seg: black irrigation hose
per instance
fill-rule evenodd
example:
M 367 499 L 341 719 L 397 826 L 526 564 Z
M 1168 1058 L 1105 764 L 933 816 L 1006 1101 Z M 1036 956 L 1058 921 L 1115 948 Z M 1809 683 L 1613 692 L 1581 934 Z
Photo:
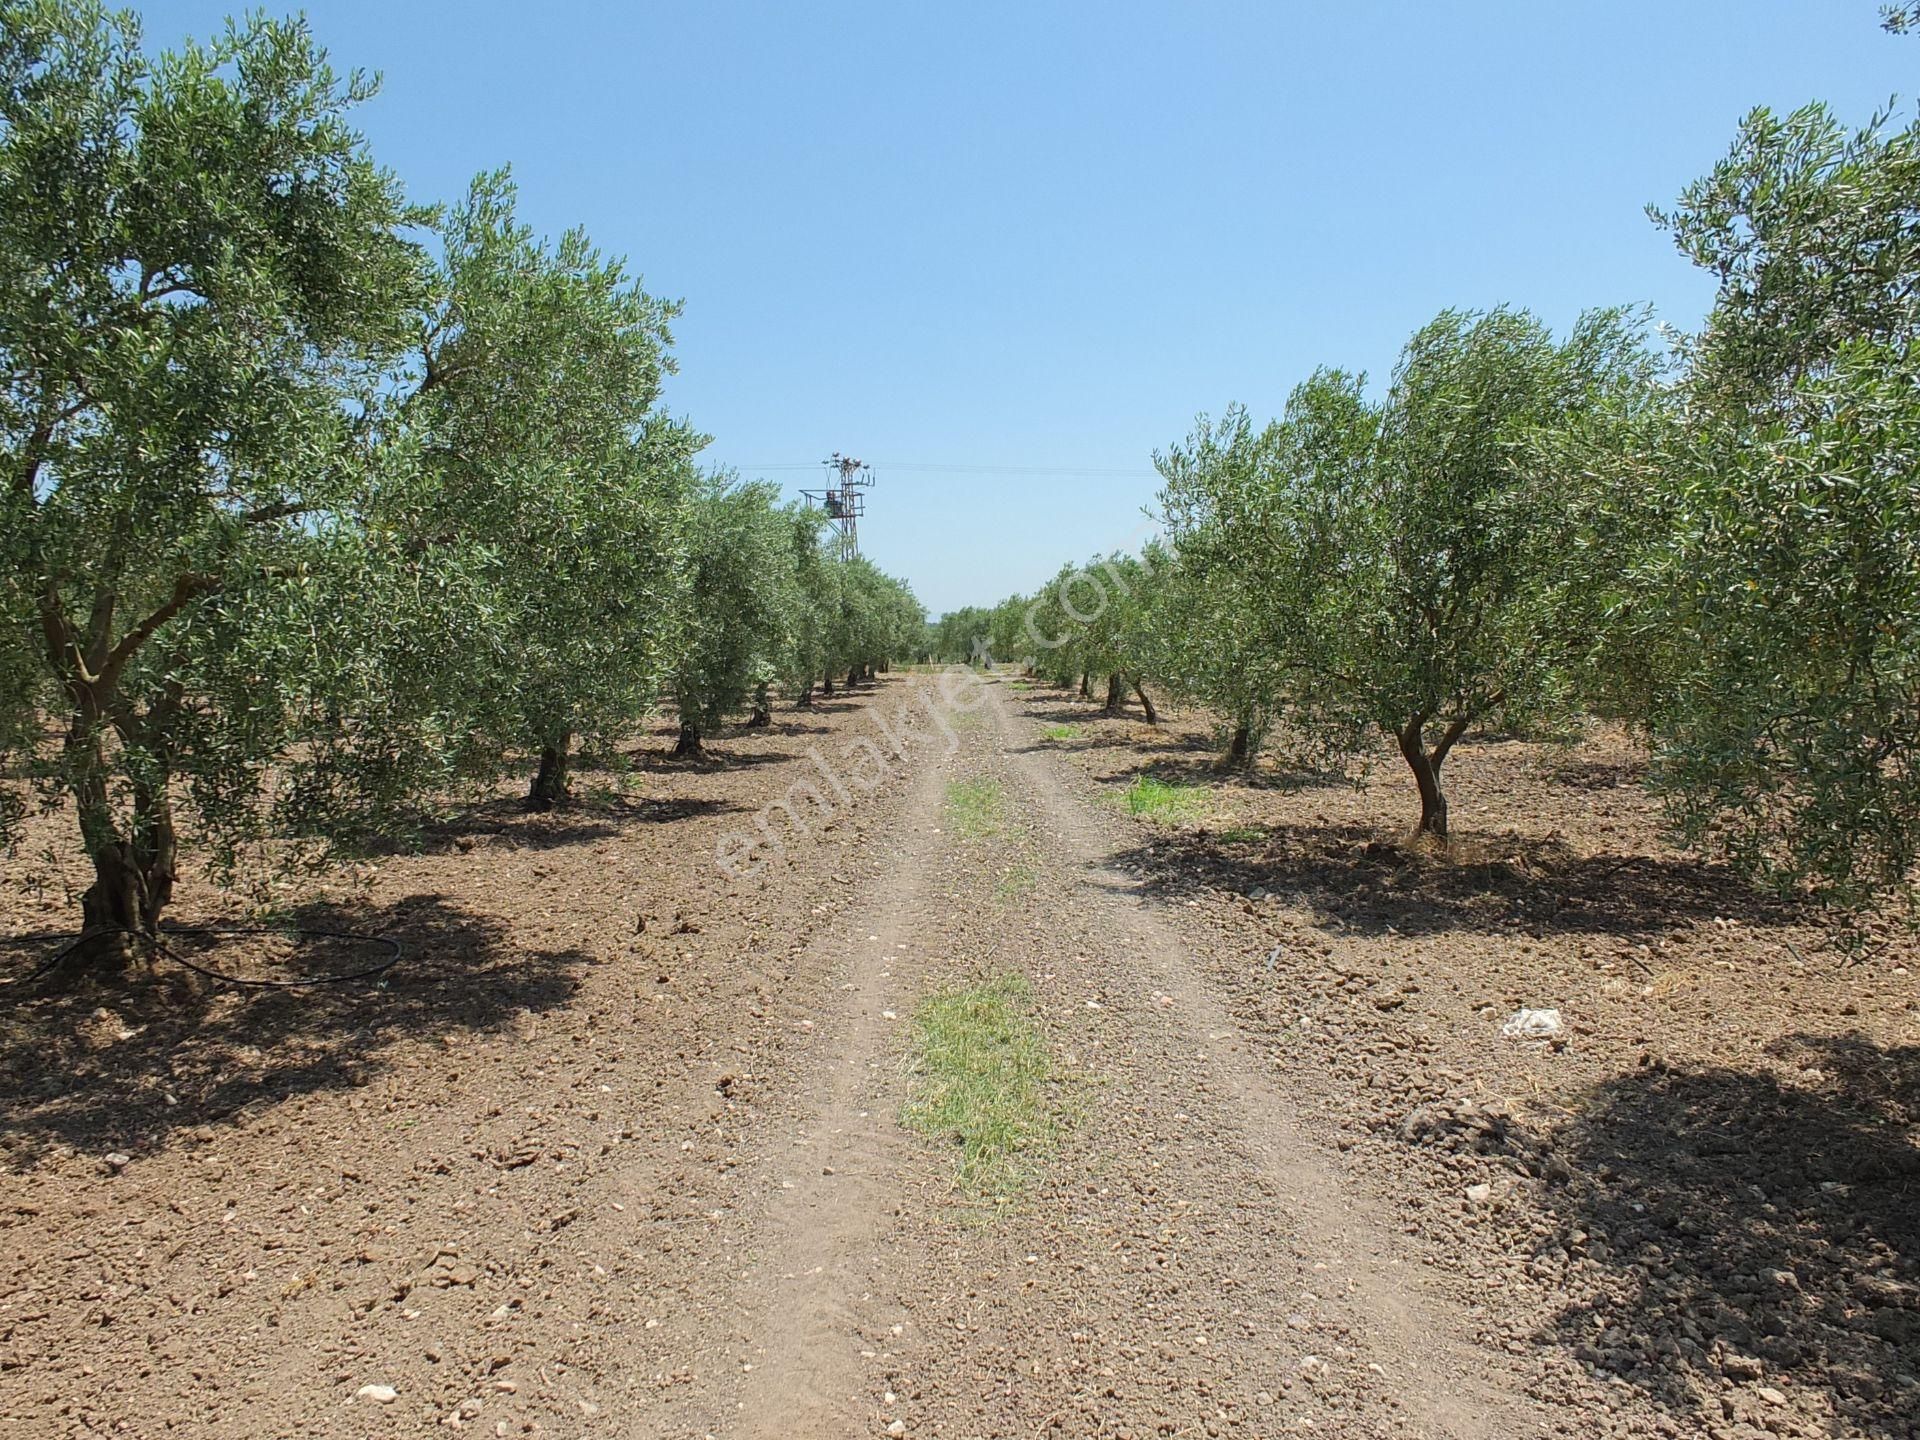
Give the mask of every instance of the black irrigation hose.
M 106 934 L 132 934 L 155 954 L 220 983 L 252 989 L 298 989 L 370 979 L 396 966 L 404 954 L 401 942 L 391 937 L 304 927 L 242 926 L 177 927 L 151 936 L 127 929 L 80 932 L 63 931 L 0 937 L 0 944 L 66 940 L 70 942 L 23 977 L 0 982 L 8 988 L 28 985 L 52 973 L 84 944 Z M 347 940 L 362 944 L 387 946 L 389 955 L 375 964 L 346 973 L 286 980 L 249 978 L 230 975 L 191 960 L 165 945 L 163 936 L 277 935 Z
M 67 931 L 63 932 L 42 932 L 6 937 L 0 943 L 25 944 L 70 939 L 69 943 L 24 976 L 0 982 L 9 987 L 22 987 L 27 986 L 53 972 L 85 941 L 93 937 L 88 934 Z
M 391 937 L 303 927 L 239 926 L 207 926 L 203 927 L 182 927 L 163 932 L 168 935 L 238 935 L 261 934 L 347 940 L 363 944 L 386 946 L 389 952 L 386 959 L 358 970 L 338 974 L 287 980 L 254 979 L 231 976 L 194 962 L 170 949 L 156 936 L 153 943 L 156 951 L 184 967 L 215 980 L 245 988 L 296 989 L 367 979 L 383 973 L 397 965 L 403 954 L 402 942 Z

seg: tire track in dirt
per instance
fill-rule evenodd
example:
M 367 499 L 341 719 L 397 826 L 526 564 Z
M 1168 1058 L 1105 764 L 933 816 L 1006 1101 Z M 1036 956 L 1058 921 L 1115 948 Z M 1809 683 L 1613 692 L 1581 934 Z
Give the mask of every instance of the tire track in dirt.
M 1196 1113 L 1213 1108 L 1235 1138 L 1235 1160 L 1253 1165 L 1259 1181 L 1279 1192 L 1295 1251 L 1344 1279 L 1346 1294 L 1334 1298 L 1345 1313 L 1356 1349 L 1388 1363 L 1377 1370 L 1391 1406 L 1425 1434 L 1463 1440 L 1515 1435 L 1529 1428 L 1529 1403 L 1488 1358 L 1462 1338 L 1467 1329 L 1448 1304 L 1423 1292 L 1413 1270 L 1401 1259 L 1388 1222 L 1342 1184 L 1338 1171 L 1319 1159 L 1297 1099 L 1281 1092 L 1268 1075 L 1224 1002 L 1214 994 L 1178 936 L 1145 907 L 1135 878 L 1120 871 L 1098 822 L 1031 748 L 994 686 L 989 709 L 995 735 L 1011 772 L 1036 804 L 1050 868 L 1072 870 L 1067 902 L 1091 928 L 1105 935 L 1108 954 L 1129 957 L 1132 985 L 1149 984 L 1158 1000 L 1146 1024 L 1131 1025 L 1129 1036 L 1151 1064 L 1156 1030 L 1172 1029 L 1171 1046 L 1160 1043 L 1163 1078 L 1191 1067 L 1197 1082 L 1182 1103 Z M 1212 1177 L 1216 1187 L 1243 1184 L 1224 1168 Z
M 895 1021 L 911 1008 L 912 987 L 899 968 L 939 845 L 937 824 L 948 757 L 936 750 L 918 753 L 909 796 L 897 818 L 888 875 L 870 888 L 865 902 L 813 943 L 843 954 L 839 990 L 845 1008 L 815 1021 L 820 1068 L 803 1087 L 805 1113 L 786 1154 L 766 1156 L 747 1180 L 772 1196 L 757 1224 L 762 1260 L 748 1303 L 749 1362 L 742 1382 L 738 1436 L 781 1437 L 875 1433 L 874 1397 L 866 1392 L 861 1336 L 879 1326 L 876 1273 L 882 1262 L 905 1139 L 896 1121 L 895 1069 L 888 1060 Z

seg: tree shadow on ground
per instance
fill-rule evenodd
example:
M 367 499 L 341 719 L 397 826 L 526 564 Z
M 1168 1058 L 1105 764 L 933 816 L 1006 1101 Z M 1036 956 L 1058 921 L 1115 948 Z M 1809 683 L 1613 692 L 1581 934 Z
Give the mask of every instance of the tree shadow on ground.
M 1070 702 L 1048 706 L 1030 706 L 1024 711 L 1028 718 L 1047 724 L 1087 724 L 1105 721 L 1126 721 L 1140 723 L 1145 722 L 1132 714 L 1117 716 L 1105 715 L 1096 701 Z
M 1791 924 L 1791 909 L 1755 891 L 1727 866 L 1681 857 L 1579 855 L 1559 840 L 1461 833 L 1444 854 L 1385 839 L 1373 825 L 1356 822 L 1303 824 L 1273 823 L 1220 833 L 1201 829 L 1164 832 L 1116 856 L 1118 862 L 1145 875 L 1150 893 L 1178 900 L 1218 887 L 1245 893 L 1260 890 L 1313 910 L 1320 923 L 1368 934 L 1503 933 L 1518 924 L 1570 933 L 1632 935 L 1671 932 L 1676 925 L 1722 917 L 1760 926 Z
M 426 821 L 410 832 L 370 839 L 357 847 L 356 853 L 371 855 L 417 854 L 434 855 L 496 846 L 509 849 L 546 850 L 618 838 L 626 825 L 666 823 L 739 809 L 734 802 L 719 800 L 648 798 L 609 792 L 592 792 L 576 785 L 573 797 L 550 811 L 530 811 L 521 797 L 506 797 L 475 803 L 454 815 Z
M 619 827 L 592 808 L 571 804 L 545 812 L 529 811 L 522 797 L 482 801 L 452 816 L 424 824 L 413 835 L 370 846 L 367 852 L 441 854 L 456 850 L 470 850 L 484 844 L 500 844 L 518 848 L 546 850 L 611 838 L 619 834 Z
M 632 758 L 637 769 L 662 772 L 712 772 L 788 763 L 801 758 L 784 752 L 739 749 L 728 739 L 707 739 L 703 752 L 694 756 L 675 755 L 670 745 L 662 750 L 636 752 Z
M 1143 747 L 1146 753 L 1158 752 L 1186 757 L 1154 760 L 1131 774 L 1145 774 L 1169 784 L 1199 785 L 1217 788 L 1298 793 L 1317 790 L 1353 790 L 1352 778 L 1336 771 L 1231 765 L 1208 743 L 1183 746 Z
M 1551 783 L 1571 789 L 1590 792 L 1620 788 L 1638 788 L 1644 781 L 1646 766 L 1643 760 L 1615 760 L 1569 757 L 1543 762 L 1539 768 L 1543 777 Z
M 503 924 L 439 895 L 420 895 L 384 907 L 320 904 L 289 912 L 276 926 L 390 937 L 402 945 L 400 962 L 378 979 L 307 988 L 248 990 L 219 984 L 163 960 L 100 982 L 58 973 L 0 1013 L 0 1147 L 10 1170 L 27 1169 L 52 1146 L 68 1145 L 84 1153 L 140 1155 L 164 1147 L 175 1133 L 299 1094 L 359 1086 L 388 1066 L 400 1046 L 446 1035 L 497 1031 L 522 1014 L 565 1006 L 577 988 L 577 972 L 595 958 L 581 949 L 535 950 L 514 944 Z M 326 938 L 169 936 L 187 957 L 232 974 L 291 979 L 363 969 L 391 953 L 383 946 Z M 36 957 L 2 945 L 9 970 L 18 973 Z
M 1080 735 L 1064 740 L 1043 740 L 1027 745 L 1009 747 L 1012 753 L 1025 754 L 1064 753 L 1079 753 L 1109 750 L 1123 750 L 1135 751 L 1139 748 L 1131 738 L 1125 735 L 1093 733 Z
M 671 823 L 688 819 L 733 812 L 745 808 L 735 801 L 703 798 L 650 798 L 623 796 L 596 803 L 598 812 L 613 815 L 622 821 L 649 824 Z
M 1818 1432 L 1911 1438 L 1920 1408 L 1920 1146 L 1920 1045 L 1881 1049 L 1863 1036 L 1793 1035 L 1767 1047 L 1785 1071 L 1649 1067 L 1606 1081 L 1554 1141 L 1575 1176 L 1555 1204 L 1586 1238 L 1570 1247 L 1600 1267 L 1612 1304 L 1572 1303 L 1556 1318 L 1553 1336 L 1603 1376 L 1616 1375 L 1678 1412 L 1698 1411 L 1709 1424 L 1741 1422 L 1768 1429 L 1765 1384 L 1820 1412 Z
M 830 697 L 817 695 L 811 705 L 802 714 L 822 713 L 827 714 L 838 714 L 865 708 L 882 696 L 882 686 L 863 687 L 850 691 L 844 687 L 837 687 L 834 695 Z

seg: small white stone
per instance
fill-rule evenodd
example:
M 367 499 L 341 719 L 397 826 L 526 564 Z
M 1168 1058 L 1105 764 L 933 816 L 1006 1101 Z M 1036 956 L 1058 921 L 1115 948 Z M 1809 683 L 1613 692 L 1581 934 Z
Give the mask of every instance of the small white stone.
M 354 1398 L 365 1400 L 384 1405 L 394 1403 L 398 1398 L 397 1390 L 389 1386 L 377 1384 L 370 1384 L 360 1387 Z

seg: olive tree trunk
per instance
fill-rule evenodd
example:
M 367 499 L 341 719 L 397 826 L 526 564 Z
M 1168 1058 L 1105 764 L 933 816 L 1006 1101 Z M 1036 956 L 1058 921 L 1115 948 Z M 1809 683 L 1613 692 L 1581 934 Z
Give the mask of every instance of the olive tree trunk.
M 221 587 L 217 577 L 189 572 L 176 578 L 170 597 L 112 639 L 121 597 L 109 587 L 95 590 L 88 622 L 78 626 L 67 611 L 58 587 L 49 580 L 36 599 L 36 608 L 47 660 L 69 702 L 68 727 L 63 743 L 64 781 L 74 801 L 82 841 L 95 876 L 82 897 L 82 942 L 75 952 L 85 962 L 102 967 L 121 964 L 153 942 L 177 880 L 178 842 L 169 792 L 176 760 L 171 741 L 185 698 L 180 682 L 169 683 L 145 713 L 124 699 L 119 685 L 129 663 L 181 612 Z M 124 819 L 116 811 L 112 783 L 116 762 L 130 795 L 130 812 Z M 120 742 L 120 753 L 111 759 L 106 745 L 111 734 Z
M 1157 725 L 1159 718 L 1155 707 L 1140 681 L 1136 680 L 1134 684 L 1134 690 L 1144 710 L 1147 722 L 1151 725 Z
M 1235 723 L 1230 738 L 1226 758 L 1228 765 L 1235 767 L 1244 767 L 1250 762 L 1252 738 L 1250 725 L 1243 719 Z
M 1471 721 L 1464 717 L 1450 721 L 1439 739 L 1429 748 L 1425 742 L 1426 716 L 1417 714 L 1398 734 L 1399 749 L 1414 776 L 1421 803 L 1421 814 L 1416 833 L 1431 836 L 1444 844 L 1448 837 L 1448 805 L 1441 783 L 1442 770 L 1449 753 Z
M 103 785 L 85 784 L 81 812 L 81 825 L 95 877 L 82 896 L 83 957 L 107 969 L 125 962 L 156 937 L 162 916 L 170 903 L 177 877 L 178 841 L 165 779 L 134 785 L 132 824 L 124 832 L 115 824 Z
M 548 811 L 570 802 L 570 755 L 572 740 L 572 732 L 564 732 L 542 746 L 537 770 L 527 797 L 527 808 L 534 811 Z
M 1125 693 L 1126 689 L 1124 677 L 1117 672 L 1109 675 L 1106 698 L 1102 713 L 1105 717 L 1118 717 L 1124 714 Z
M 772 725 L 771 703 L 768 686 L 763 682 L 756 689 L 754 704 L 749 718 L 745 723 L 747 728 L 763 728 Z
M 100 968 L 118 968 L 152 943 L 173 894 L 178 872 L 178 840 L 170 794 L 172 768 L 164 734 L 174 718 L 177 696 L 143 719 L 119 701 L 112 686 L 74 681 L 67 687 L 76 704 L 64 750 L 83 843 L 94 871 L 94 879 L 82 896 L 82 960 Z M 105 739 L 109 723 L 125 742 L 139 745 L 145 761 L 129 776 L 130 814 L 117 816 L 111 794 Z

